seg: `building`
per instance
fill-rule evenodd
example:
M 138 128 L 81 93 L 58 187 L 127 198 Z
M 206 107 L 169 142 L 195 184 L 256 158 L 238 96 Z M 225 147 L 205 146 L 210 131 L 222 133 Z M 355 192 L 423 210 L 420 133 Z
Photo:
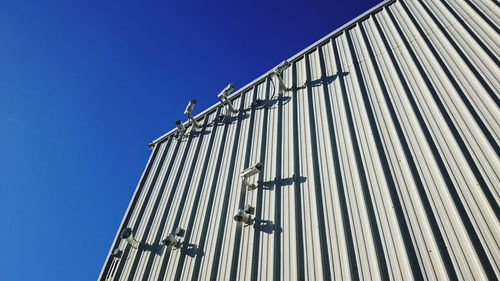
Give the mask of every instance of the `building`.
M 196 116 L 201 128 L 192 131 L 188 122 L 184 134 L 174 129 L 151 143 L 152 153 L 101 272 L 100 280 L 482 280 L 499 280 L 500 250 L 499 198 L 500 180 L 499 25 L 500 9 L 494 0 L 399 0 L 383 2 L 287 60 L 292 64 L 280 73 L 287 91 L 281 87 L 277 76 L 268 72 L 229 96 L 229 103 L 239 111 L 223 118 L 229 111 L 227 103 L 218 103 Z M 235 221 L 235 213 L 247 204 L 254 207 L 253 225 Z M 263 164 L 260 172 L 245 180 L 258 187 L 249 191 L 239 172 L 259 162 Z M 167 247 L 161 242 L 178 227 L 185 229 L 184 235 L 172 236 L 174 246 Z

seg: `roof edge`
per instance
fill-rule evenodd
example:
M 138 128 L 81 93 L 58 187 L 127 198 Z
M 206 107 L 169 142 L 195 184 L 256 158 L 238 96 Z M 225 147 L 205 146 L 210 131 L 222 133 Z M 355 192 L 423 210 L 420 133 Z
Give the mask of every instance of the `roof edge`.
M 380 9 L 398 0 L 385 0 L 354 18 L 333 31 L 324 36 L 320 39 L 316 41 L 312 44 L 303 49 L 293 56 L 287 59 L 290 63 L 296 60 L 313 49 L 323 44 L 330 39 L 335 36 L 359 21 L 363 20 L 366 17 L 376 12 Z M 250 89 L 255 85 L 260 83 L 262 81 L 268 76 L 271 69 L 263 74 L 257 78 L 248 83 L 244 86 L 235 91 L 229 98 L 231 100 L 236 98 L 244 92 Z M 154 140 L 147 145 L 152 147 L 158 143 L 166 139 L 178 129 L 174 128 L 164 134 Z M 194 119 L 198 119 L 216 109 L 222 102 L 218 102 L 201 112 L 196 115 Z M 183 123 L 185 125 L 189 124 L 189 120 Z

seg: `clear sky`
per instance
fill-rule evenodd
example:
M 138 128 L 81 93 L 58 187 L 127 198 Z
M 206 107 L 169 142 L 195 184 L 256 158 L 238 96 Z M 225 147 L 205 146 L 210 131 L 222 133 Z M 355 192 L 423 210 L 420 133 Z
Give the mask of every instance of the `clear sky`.
M 278 64 L 381 1 L 376 0 L 328 1 L 213 1 L 173 3 L 169 1 L 45 1 L 0 0 L 0 277 L 0 281 L 21 280 L 31 281 L 46 280 L 93 280 L 97 278 L 116 232 L 150 154 L 147 143 L 173 128 L 175 119 L 185 119 L 183 111 L 190 97 L 198 99 L 194 114 L 217 102 L 216 94 L 230 82 L 234 82 L 238 89 Z

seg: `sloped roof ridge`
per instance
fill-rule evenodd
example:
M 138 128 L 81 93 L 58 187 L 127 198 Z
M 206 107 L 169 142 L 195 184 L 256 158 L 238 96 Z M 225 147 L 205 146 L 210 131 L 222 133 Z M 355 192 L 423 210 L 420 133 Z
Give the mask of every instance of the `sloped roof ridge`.
M 296 54 L 287 60 L 290 62 L 292 62 L 298 59 L 315 48 L 323 44 L 332 38 L 359 22 L 363 20 L 370 15 L 378 12 L 386 6 L 396 1 L 397 0 L 385 0 L 363 13 L 331 32 L 307 47 L 300 51 Z M 246 91 L 250 89 L 254 86 L 262 82 L 269 74 L 269 70 L 257 78 L 248 83 L 244 86 L 238 89 L 228 97 L 231 100 L 236 98 Z M 149 143 L 150 148 L 151 147 L 165 140 L 175 132 L 178 128 L 173 128 L 166 133 Z M 197 120 L 215 110 L 219 106 L 221 105 L 221 102 L 218 102 L 193 117 Z

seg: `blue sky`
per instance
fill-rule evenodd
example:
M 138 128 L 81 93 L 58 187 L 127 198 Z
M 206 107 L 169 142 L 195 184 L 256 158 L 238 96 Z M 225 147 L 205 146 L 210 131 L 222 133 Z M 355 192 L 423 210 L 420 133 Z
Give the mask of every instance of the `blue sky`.
M 150 154 L 147 143 L 174 127 L 175 119 L 185 119 L 182 113 L 190 97 L 198 99 L 195 114 L 217 102 L 216 94 L 231 81 L 239 88 L 379 2 L 381 0 L 345 1 L 244 1 L 227 2 L 215 1 L 172 3 L 165 1 L 17 1 L 0 0 L 0 240 L 2 244 L 0 259 L 0 281 L 21 280 L 96 280 L 123 215 Z

